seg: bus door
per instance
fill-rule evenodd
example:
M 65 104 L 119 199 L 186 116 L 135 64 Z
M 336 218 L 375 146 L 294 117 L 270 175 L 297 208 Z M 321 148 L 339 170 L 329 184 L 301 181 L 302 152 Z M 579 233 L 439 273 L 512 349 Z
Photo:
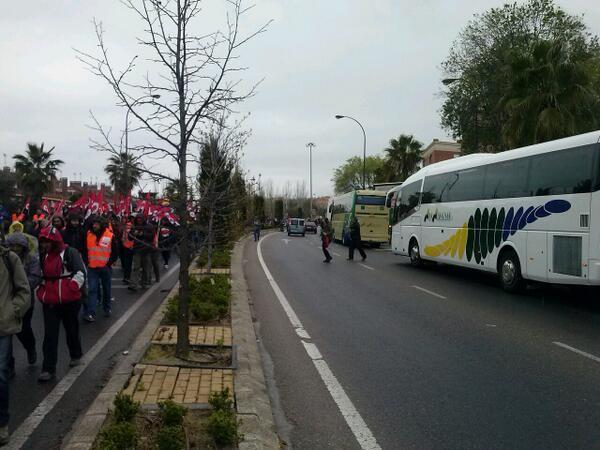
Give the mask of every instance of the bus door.
M 400 238 L 397 251 L 404 255 L 408 254 L 408 249 L 411 237 L 415 236 L 420 242 L 421 238 L 421 219 L 420 202 L 422 179 L 414 182 L 402 187 L 400 198 L 400 204 L 398 208 L 398 225 L 394 228 L 398 228 L 399 238 Z

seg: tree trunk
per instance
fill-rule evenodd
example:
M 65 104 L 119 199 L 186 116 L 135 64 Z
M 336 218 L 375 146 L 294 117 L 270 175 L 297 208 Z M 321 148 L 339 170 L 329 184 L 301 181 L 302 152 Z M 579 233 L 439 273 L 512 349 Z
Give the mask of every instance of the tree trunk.
M 207 269 L 210 274 L 212 267 L 213 241 L 213 237 L 214 231 L 213 232 L 214 216 L 214 211 L 215 207 L 214 202 L 211 205 L 209 216 L 208 231 L 207 263 Z
M 190 241 L 187 208 L 187 198 L 186 191 L 181 191 L 178 213 L 180 217 L 181 225 L 180 258 L 179 285 L 179 299 L 178 304 L 179 314 L 177 320 L 177 338 L 176 353 L 178 357 L 187 357 L 189 350 L 189 267 L 191 263 Z M 187 183 L 180 183 L 180 191 L 181 185 Z

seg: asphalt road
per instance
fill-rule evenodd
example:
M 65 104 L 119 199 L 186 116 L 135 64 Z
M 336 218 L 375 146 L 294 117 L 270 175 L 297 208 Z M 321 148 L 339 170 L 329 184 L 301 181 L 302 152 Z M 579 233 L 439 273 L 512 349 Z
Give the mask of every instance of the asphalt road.
M 112 369 L 122 357 L 122 352 L 128 349 L 167 293 L 176 282 L 177 275 L 175 271 L 162 279 L 142 305 L 108 342 L 72 385 L 53 409 L 47 412 L 40 424 L 31 434 L 22 448 L 36 450 L 59 449 L 63 439 L 79 415 L 86 411 L 108 380 Z M 57 381 L 41 384 L 36 381 L 41 369 L 43 333 L 43 318 L 41 305 L 37 303 L 33 318 L 33 329 L 36 336 L 38 353 L 38 363 L 32 366 L 28 366 L 26 353 L 18 340 L 14 337 L 13 350 L 16 362 L 16 375 L 10 386 L 10 411 L 11 417 L 9 425 L 12 432 L 19 427 L 54 389 L 64 376 L 69 373 L 69 357 L 63 328 L 60 335 L 57 371 Z M 113 295 L 115 299 L 112 318 L 104 318 L 101 305 L 97 309 L 97 320 L 92 325 L 82 321 L 80 329 L 84 353 L 97 343 L 111 327 L 146 291 L 140 291 L 134 293 L 126 289 L 121 280 L 120 269 L 114 269 L 113 274 Z M 172 265 L 178 261 L 171 261 Z
M 368 258 L 365 263 L 345 261 L 347 249 L 333 244 L 333 264 L 323 264 L 317 236 L 288 237 L 281 232 L 263 238 L 261 249 L 266 265 L 329 367 L 382 448 L 600 448 L 600 290 L 534 286 L 521 295 L 504 294 L 493 275 L 441 265 L 417 269 L 410 266 L 407 259 L 379 250 L 367 250 Z M 272 395 L 278 410 L 278 422 L 283 438 L 296 449 L 361 448 L 330 395 L 267 280 L 257 258 L 256 244 L 249 241 L 245 250 L 245 266 Z

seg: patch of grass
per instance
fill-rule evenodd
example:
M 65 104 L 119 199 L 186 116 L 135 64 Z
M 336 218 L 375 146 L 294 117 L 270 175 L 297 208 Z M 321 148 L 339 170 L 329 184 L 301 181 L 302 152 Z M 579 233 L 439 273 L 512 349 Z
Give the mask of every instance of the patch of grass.
M 231 262 L 231 249 L 227 247 L 223 248 L 217 248 L 213 249 L 212 256 L 212 268 L 230 268 Z M 198 256 L 197 263 L 197 267 L 202 268 L 206 267 L 208 263 L 208 252 L 205 248 L 202 253 Z

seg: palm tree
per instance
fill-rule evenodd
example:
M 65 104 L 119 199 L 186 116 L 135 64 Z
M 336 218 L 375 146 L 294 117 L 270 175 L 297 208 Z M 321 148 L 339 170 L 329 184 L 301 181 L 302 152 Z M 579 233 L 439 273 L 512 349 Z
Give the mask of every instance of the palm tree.
M 597 129 L 600 118 L 600 101 L 594 75 L 597 61 L 587 56 L 574 53 L 565 43 L 556 41 L 539 41 L 526 51 L 507 53 L 505 69 L 510 83 L 508 91 L 499 104 L 509 116 L 502 129 L 504 140 L 508 148 L 513 148 L 565 137 Z
M 25 195 L 29 196 L 33 205 L 38 205 L 44 193 L 52 190 L 52 183 L 56 178 L 56 174 L 60 165 L 64 162 L 59 159 L 52 159 L 52 154 L 54 147 L 47 151 L 44 150 L 44 142 L 39 146 L 33 143 L 27 143 L 27 150 L 25 154 L 18 154 L 13 157 L 15 160 L 15 168 L 18 179 L 18 183 Z
M 414 139 L 413 135 L 408 135 L 402 134 L 396 139 L 391 139 L 388 148 L 384 149 L 386 153 L 386 160 L 383 169 L 383 177 L 387 181 L 403 181 L 416 171 L 421 160 L 421 151 L 423 144 Z
M 118 154 L 112 155 L 109 159 L 109 164 L 106 165 L 104 170 L 109 176 L 110 182 L 114 187 L 115 191 L 122 195 L 129 195 L 133 188 L 138 182 L 142 174 L 141 166 L 139 158 L 127 152 L 121 152 Z

